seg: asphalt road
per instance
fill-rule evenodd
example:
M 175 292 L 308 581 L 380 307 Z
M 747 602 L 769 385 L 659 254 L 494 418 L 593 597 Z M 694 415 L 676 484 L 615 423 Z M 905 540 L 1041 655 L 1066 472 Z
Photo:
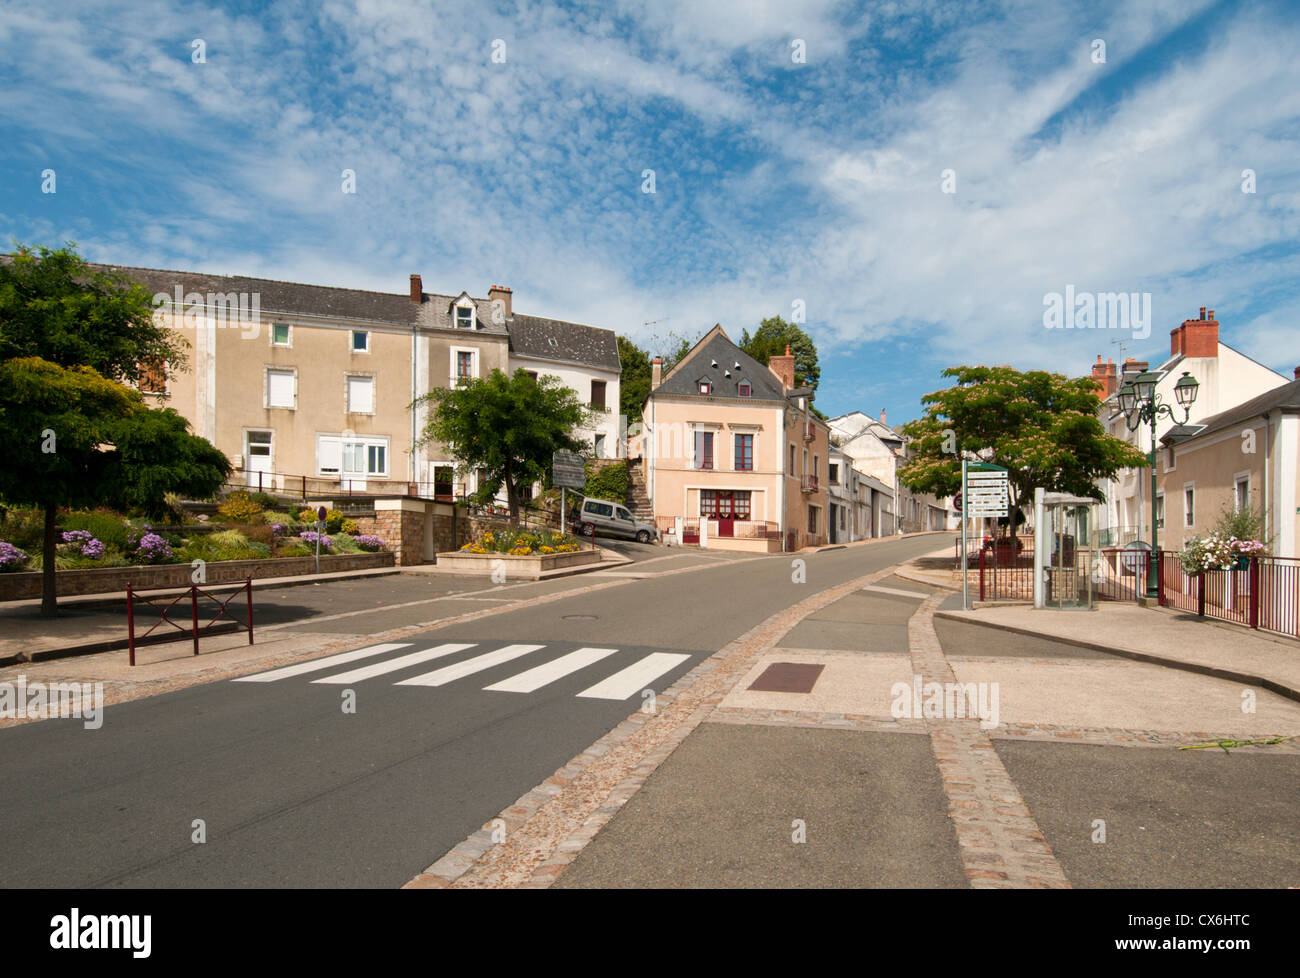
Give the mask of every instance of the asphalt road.
M 776 612 L 817 591 L 938 548 L 943 538 L 925 536 L 803 556 L 807 583 L 796 583 L 789 555 L 711 562 L 702 570 L 641 580 L 422 634 L 395 648 L 265 682 L 217 682 L 107 708 L 102 729 L 88 730 L 74 720 L 46 721 L 0 730 L 0 822 L 5 828 L 0 856 L 0 886 L 395 886 L 405 882 L 635 710 L 643 688 L 664 689 L 700 660 Z M 349 632 L 376 631 L 393 623 L 380 607 L 345 621 Z M 531 689 L 485 689 L 508 680 Z M 416 676 L 436 685 L 397 685 Z M 200 819 L 206 842 L 194 841 Z M 343 711 L 351 691 L 356 712 Z

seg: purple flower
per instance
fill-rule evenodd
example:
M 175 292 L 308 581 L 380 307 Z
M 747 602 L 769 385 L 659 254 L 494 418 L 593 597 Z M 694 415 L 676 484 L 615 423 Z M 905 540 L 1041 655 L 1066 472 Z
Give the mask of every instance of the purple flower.
M 103 543 L 91 535 L 90 531 L 78 530 L 67 531 L 62 534 L 62 540 L 72 551 L 90 559 L 98 559 L 104 555 L 105 547 Z
M 19 568 L 27 559 L 28 555 L 23 551 L 5 541 L 0 541 L 0 572 Z
M 152 533 L 148 533 L 140 539 L 136 552 L 137 558 L 149 563 L 157 563 L 171 560 L 173 556 L 173 551 L 167 540 L 160 536 Z
M 332 542 L 329 537 L 323 534 L 319 534 L 315 531 L 301 531 L 298 536 L 314 549 L 319 537 L 320 546 L 321 550 L 327 551 L 332 548 Z
M 384 541 L 377 536 L 371 535 L 358 535 L 354 538 L 354 542 L 363 550 L 372 552 L 382 550 L 384 546 Z

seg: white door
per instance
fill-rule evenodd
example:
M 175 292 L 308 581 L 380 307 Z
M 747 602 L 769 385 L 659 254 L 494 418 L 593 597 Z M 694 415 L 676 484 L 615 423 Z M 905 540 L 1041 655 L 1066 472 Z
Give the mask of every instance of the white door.
M 251 488 L 266 491 L 273 489 L 273 471 L 272 441 L 273 435 L 271 431 L 249 431 L 246 435 L 245 470 L 247 485 Z
M 344 442 L 343 447 L 341 480 L 343 489 L 355 491 L 366 491 L 366 446 L 361 443 Z

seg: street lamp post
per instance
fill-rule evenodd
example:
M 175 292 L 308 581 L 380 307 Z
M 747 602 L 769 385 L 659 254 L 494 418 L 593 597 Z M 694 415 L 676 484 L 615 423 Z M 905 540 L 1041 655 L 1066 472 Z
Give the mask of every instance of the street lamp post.
M 1119 391 L 1118 398 L 1120 409 L 1124 415 L 1128 429 L 1134 431 L 1144 423 L 1149 423 L 1151 430 L 1151 445 L 1148 455 L 1151 478 L 1151 550 L 1148 560 L 1147 597 L 1156 597 L 1160 593 L 1157 578 L 1156 555 L 1158 551 L 1158 533 L 1155 505 L 1157 490 L 1156 457 L 1156 429 L 1158 417 L 1165 416 L 1179 424 L 1185 424 L 1190 416 L 1190 409 L 1198 394 L 1198 382 L 1185 371 L 1175 385 L 1175 397 L 1184 414 L 1183 420 L 1178 422 L 1174 411 L 1155 391 L 1161 375 L 1152 371 L 1144 371 L 1134 380 L 1126 381 Z

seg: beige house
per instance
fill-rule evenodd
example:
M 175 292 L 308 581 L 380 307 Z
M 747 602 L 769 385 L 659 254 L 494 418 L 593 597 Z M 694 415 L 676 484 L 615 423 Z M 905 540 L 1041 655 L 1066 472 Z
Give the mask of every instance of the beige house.
M 618 405 L 617 351 L 613 332 L 514 313 L 509 288 L 493 286 L 486 298 L 424 293 L 420 275 L 411 275 L 407 293 L 385 293 L 191 272 L 122 268 L 156 296 L 159 321 L 179 332 L 188 346 L 187 368 L 143 385 L 155 405 L 174 408 L 233 461 L 238 481 L 249 486 L 315 495 L 348 492 L 413 495 L 448 500 L 478 488 L 477 473 L 459 471 L 442 445 L 417 443 L 428 419 L 427 408 L 410 406 L 430 390 L 517 367 L 574 374 L 579 397 L 586 402 L 594 389 L 580 381 L 584 369 L 602 379 L 605 395 Z M 512 356 L 512 335 L 517 332 L 527 349 L 519 359 Z
M 1289 379 L 1219 341 L 1219 323 L 1213 311 L 1200 307 L 1199 318 L 1186 320 L 1171 332 L 1171 355 L 1152 370 L 1161 376 L 1156 391 L 1162 403 L 1170 405 L 1177 413 L 1176 420 L 1161 416 L 1156 423 L 1156 440 L 1158 445 L 1183 418 L 1173 388 L 1185 371 L 1198 382 L 1198 393 L 1186 423 L 1194 426 L 1287 383 Z M 1150 472 L 1146 467 L 1122 470 L 1114 479 L 1097 480 L 1106 501 L 1099 511 L 1098 526 L 1103 544 L 1122 545 L 1137 540 L 1150 540 Z M 1128 442 L 1146 454 L 1152 445 L 1150 424 L 1144 424 L 1130 431 L 1124 414 L 1119 410 L 1117 393 L 1125 380 L 1148 369 L 1148 363 L 1130 358 L 1123 364 L 1102 363 L 1099 355 L 1091 373 L 1101 390 L 1100 420 L 1110 434 Z
M 730 340 L 720 326 L 713 327 L 665 377 L 658 357 L 652 362 L 652 389 L 643 410 L 643 426 L 631 454 L 640 456 L 641 473 L 661 532 L 671 531 L 680 518 L 685 542 L 730 549 L 776 552 L 823 544 L 827 541 L 829 428 L 810 412 L 814 390 L 794 387 L 794 356 L 773 356 L 770 368 L 753 359 Z
M 1224 511 L 1251 510 L 1264 514 L 1264 540 L 1273 556 L 1300 557 L 1300 497 L 1296 494 L 1300 479 L 1300 367 L 1296 379 L 1228 410 L 1203 419 L 1199 423 L 1174 427 L 1162 439 L 1157 458 L 1156 514 L 1162 549 L 1180 551 L 1191 536 L 1205 536 Z

